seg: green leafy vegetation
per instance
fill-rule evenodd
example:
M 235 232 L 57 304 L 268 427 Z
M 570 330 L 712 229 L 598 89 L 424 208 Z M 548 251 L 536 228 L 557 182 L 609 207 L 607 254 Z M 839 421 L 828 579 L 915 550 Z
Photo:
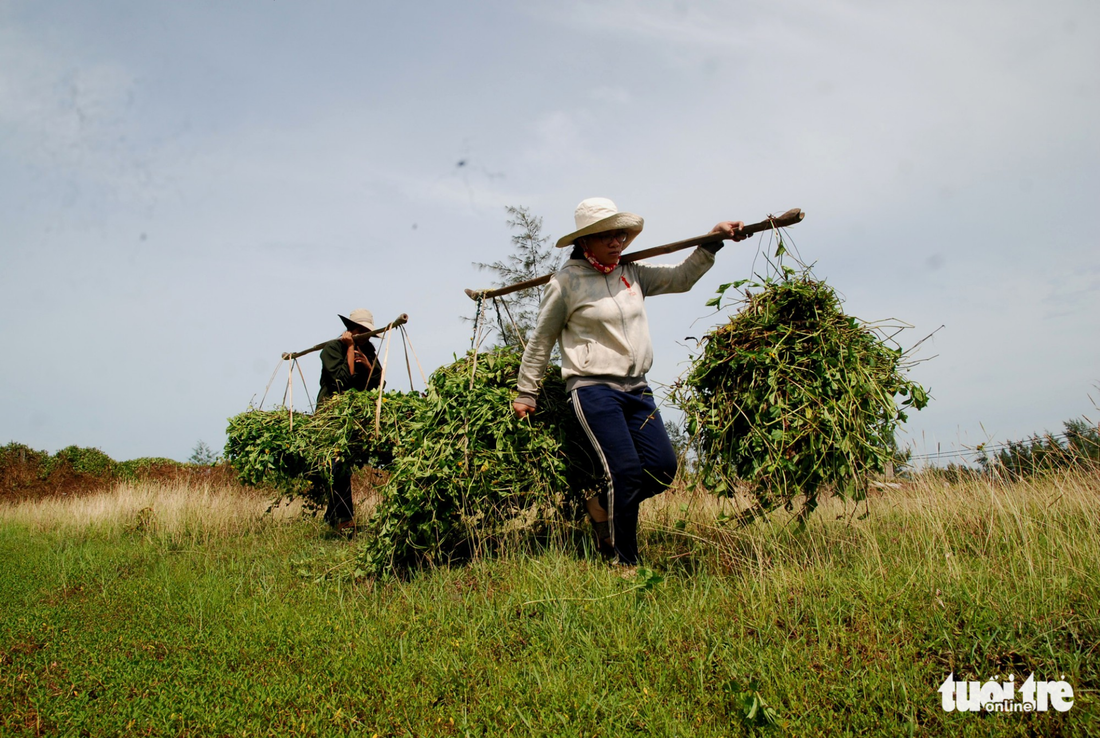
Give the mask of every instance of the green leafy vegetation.
M 100 477 L 109 477 L 114 475 L 117 467 L 116 462 L 100 450 L 96 448 L 86 448 L 74 446 L 69 446 L 57 452 L 51 461 L 53 464 L 68 465 L 75 473 L 84 474 Z
M 522 421 L 509 412 L 521 356 L 514 348 L 499 347 L 486 353 L 469 355 L 433 373 L 425 394 L 384 392 L 378 432 L 374 431 L 377 392 L 342 392 L 312 415 L 291 415 L 285 410 L 246 412 L 230 420 L 225 456 L 247 484 L 271 484 L 290 497 L 302 497 L 317 507 L 326 503 L 334 464 L 375 467 L 389 472 L 378 502 L 366 526 L 362 565 L 373 574 L 389 573 L 412 566 L 469 556 L 473 551 L 492 548 L 507 537 L 545 534 L 548 522 L 574 517 L 582 490 L 592 488 L 594 463 L 585 447 L 572 445 L 584 436 L 566 402 L 559 368 L 550 367 L 540 395 L 538 413 Z
M 724 285 L 708 304 L 719 307 L 726 290 L 745 287 L 744 299 L 728 322 L 708 333 L 684 380 L 674 389 L 675 400 L 684 412 L 698 458 L 701 482 L 714 493 L 729 496 L 746 484 L 757 504 L 746 512 L 746 520 L 783 506 L 790 511 L 801 497 L 800 517 L 813 512 L 823 489 L 855 501 L 865 497 L 868 483 L 892 459 L 896 449 L 894 433 L 907 408 L 921 409 L 929 399 L 924 389 L 904 376 L 903 351 L 873 329 L 843 313 L 836 291 L 810 274 L 782 267 L 776 276 L 757 283 L 746 280 Z
M 551 367 L 541 389 L 538 412 L 528 419 L 517 419 L 510 410 L 521 357 L 517 351 L 503 347 L 477 356 L 471 355 L 434 373 L 418 410 L 400 429 L 402 444 L 388 468 L 390 476 L 368 525 L 364 564 L 373 572 L 469 556 L 475 550 L 492 549 L 509 537 L 544 534 L 549 523 L 571 518 L 578 508 L 587 468 L 577 462 L 587 459 L 586 451 L 567 453 L 573 441 L 583 434 L 567 405 L 559 368 Z

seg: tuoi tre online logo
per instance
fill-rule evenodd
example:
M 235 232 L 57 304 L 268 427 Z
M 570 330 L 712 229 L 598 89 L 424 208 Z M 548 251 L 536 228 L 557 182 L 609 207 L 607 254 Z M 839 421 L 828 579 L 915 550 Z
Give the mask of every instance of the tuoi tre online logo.
M 1062 681 L 1035 681 L 1033 673 L 1016 689 L 1014 675 L 1010 675 L 1006 681 L 989 680 L 984 683 L 973 681 L 956 681 L 952 672 L 936 690 L 941 694 L 943 711 L 976 712 L 1044 712 L 1051 708 L 1066 713 L 1073 705 L 1073 688 L 1062 677 Z

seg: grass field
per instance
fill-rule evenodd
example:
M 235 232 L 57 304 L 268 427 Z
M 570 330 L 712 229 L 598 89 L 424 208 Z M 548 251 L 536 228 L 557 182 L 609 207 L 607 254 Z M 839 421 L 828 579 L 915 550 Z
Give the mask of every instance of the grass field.
M 321 525 L 292 508 L 265 514 L 267 500 L 216 486 L 120 485 L 108 494 L 0 506 L 0 736 L 66 735 L 235 736 L 378 735 L 726 736 L 733 735 L 1100 735 L 1100 481 L 1093 472 L 1007 485 L 947 484 L 932 477 L 891 489 L 856 509 L 826 503 L 802 533 L 778 518 L 742 531 L 716 525 L 720 504 L 684 491 L 647 503 L 643 549 L 649 568 L 628 579 L 580 546 L 581 534 L 496 557 L 417 573 L 403 581 L 373 582 L 356 571 L 356 543 L 326 537 Z M 945 713 L 936 690 L 947 675 L 981 681 L 1014 674 L 1018 685 L 1033 671 L 1037 681 L 1063 678 L 1074 688 L 1075 705 L 1066 713 Z

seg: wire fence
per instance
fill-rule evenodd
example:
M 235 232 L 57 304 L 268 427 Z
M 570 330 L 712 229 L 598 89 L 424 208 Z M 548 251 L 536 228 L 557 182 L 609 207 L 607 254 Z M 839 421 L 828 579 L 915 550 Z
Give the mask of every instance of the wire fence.
M 921 461 L 960 458 L 976 455 L 993 455 L 1003 450 L 1008 450 L 1038 439 L 1045 441 L 1051 440 L 1060 443 L 1068 441 L 1070 437 L 1066 432 L 1056 434 L 1045 434 L 1041 436 L 1033 436 L 1030 440 L 1020 441 L 1011 441 L 995 444 L 985 443 L 970 447 L 940 451 L 922 454 L 911 454 L 909 458 L 913 461 Z

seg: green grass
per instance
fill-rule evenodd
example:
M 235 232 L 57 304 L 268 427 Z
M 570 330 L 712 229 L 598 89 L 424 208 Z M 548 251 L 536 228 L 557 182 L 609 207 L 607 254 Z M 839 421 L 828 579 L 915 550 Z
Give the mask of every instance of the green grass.
M 1100 480 L 1078 474 L 1011 486 L 918 484 L 891 490 L 864 512 L 824 505 L 801 534 L 781 519 L 738 532 L 714 524 L 720 503 L 684 493 L 648 504 L 644 549 L 650 568 L 629 580 L 573 544 L 563 543 L 418 573 L 404 581 L 376 582 L 356 575 L 356 544 L 327 538 L 318 524 L 291 511 L 264 517 L 264 502 L 210 489 L 121 487 L 111 497 L 0 507 L 0 735 L 142 735 L 175 736 L 269 735 L 532 735 L 575 736 L 884 735 L 1100 735 L 1100 573 Z M 944 714 L 936 688 L 952 670 L 958 679 L 986 679 L 1008 674 L 1069 681 L 1077 699 L 1068 714 Z M 783 725 L 767 726 L 765 705 Z

